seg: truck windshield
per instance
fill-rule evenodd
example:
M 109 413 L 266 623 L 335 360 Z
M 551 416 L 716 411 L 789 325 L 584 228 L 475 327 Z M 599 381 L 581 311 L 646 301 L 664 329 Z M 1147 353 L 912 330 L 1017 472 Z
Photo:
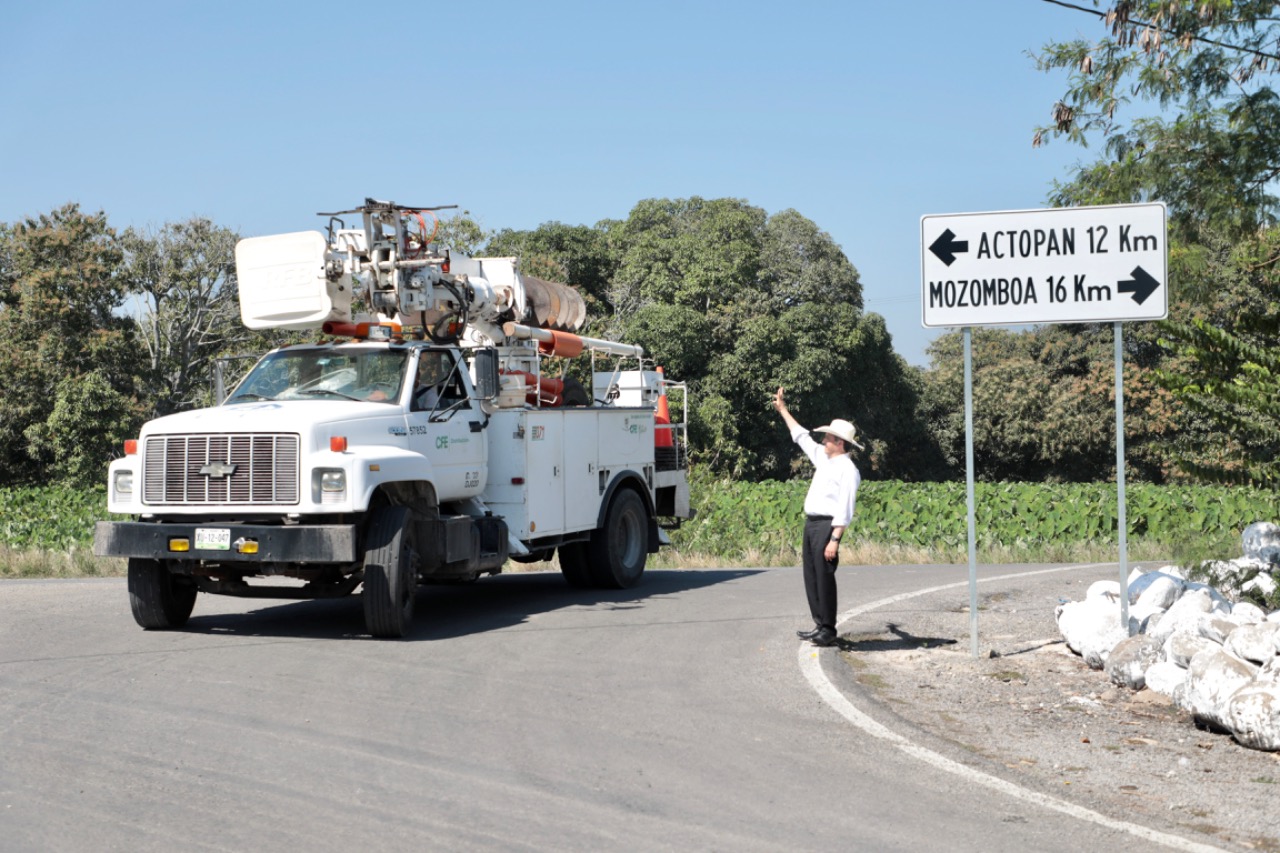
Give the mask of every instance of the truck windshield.
M 323 348 L 292 348 L 271 353 L 260 360 L 225 402 L 231 404 L 269 400 L 307 400 L 344 399 L 394 404 L 398 402 L 408 359 L 408 352 L 401 349 L 345 347 L 341 349 L 327 347 Z

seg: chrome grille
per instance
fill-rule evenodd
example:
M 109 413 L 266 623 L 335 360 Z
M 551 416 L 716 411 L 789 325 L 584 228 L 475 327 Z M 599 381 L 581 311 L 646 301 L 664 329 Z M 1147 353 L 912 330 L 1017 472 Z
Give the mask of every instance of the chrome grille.
M 143 452 L 144 504 L 190 505 L 208 504 L 227 505 L 297 505 L 299 498 L 299 436 L 295 434 L 155 435 L 147 439 Z M 211 476 L 200 469 L 218 463 L 235 466 L 229 476 Z

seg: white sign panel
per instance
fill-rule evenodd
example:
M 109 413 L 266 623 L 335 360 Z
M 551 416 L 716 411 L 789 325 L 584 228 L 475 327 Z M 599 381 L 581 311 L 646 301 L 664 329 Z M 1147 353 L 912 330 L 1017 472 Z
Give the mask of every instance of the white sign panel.
M 1163 203 L 922 216 L 921 221 L 923 326 L 949 327 L 1155 320 L 1168 317 L 1166 212 Z

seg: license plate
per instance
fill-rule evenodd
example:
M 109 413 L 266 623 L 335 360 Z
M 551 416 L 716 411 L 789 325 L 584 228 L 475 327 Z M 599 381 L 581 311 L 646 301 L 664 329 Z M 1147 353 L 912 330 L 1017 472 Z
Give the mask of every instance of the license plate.
M 195 532 L 195 549 L 200 550 L 216 550 L 225 551 L 230 549 L 230 530 L 222 528 L 197 528 Z

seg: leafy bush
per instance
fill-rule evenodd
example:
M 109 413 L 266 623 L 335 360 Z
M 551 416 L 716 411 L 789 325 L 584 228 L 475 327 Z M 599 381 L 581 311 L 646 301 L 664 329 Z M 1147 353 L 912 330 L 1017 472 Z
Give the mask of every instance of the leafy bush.
M 16 550 L 31 550 L 66 551 L 76 547 L 87 548 L 92 544 L 94 523 L 107 518 L 105 485 L 85 489 L 52 485 L 20 488 L 0 488 L 0 544 Z
M 1115 484 L 976 483 L 975 488 L 975 532 L 980 548 L 996 545 L 1031 548 L 1064 541 L 1109 544 L 1118 543 L 1118 510 Z M 672 535 L 673 544 L 683 550 L 713 554 L 730 558 L 752 552 L 774 553 L 781 548 L 799 549 L 806 481 L 748 483 L 695 481 L 692 496 L 698 516 Z M 1280 519 L 1280 493 L 1238 487 L 1131 485 L 1127 489 L 1128 537 L 1160 541 L 1173 549 L 1182 543 L 1231 541 L 1238 554 L 1240 531 L 1254 521 Z M 964 483 L 908 483 L 896 481 L 871 481 L 862 483 L 850 536 L 877 543 L 954 550 L 967 544 L 967 510 Z M 1224 559 L 1235 555 L 1217 552 L 1216 557 Z

